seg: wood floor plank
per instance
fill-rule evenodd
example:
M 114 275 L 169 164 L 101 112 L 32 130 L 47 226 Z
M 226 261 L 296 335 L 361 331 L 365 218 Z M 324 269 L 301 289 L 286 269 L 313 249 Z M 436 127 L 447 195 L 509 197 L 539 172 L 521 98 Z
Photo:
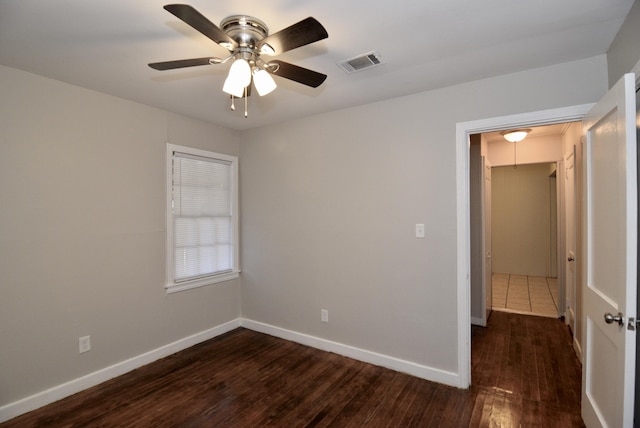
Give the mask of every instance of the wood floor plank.
M 397 398 L 396 402 L 388 408 L 388 426 L 392 427 L 394 423 L 400 426 L 410 426 L 413 419 L 420 410 L 423 401 L 426 397 L 422 394 L 421 383 L 419 379 L 410 376 L 407 383 Z
M 571 346 L 571 338 L 564 324 L 557 320 L 494 311 L 486 328 L 472 327 L 472 387 L 467 390 L 457 389 L 244 329 L 238 329 L 165 358 L 92 388 L 1 424 L 1 428 L 94 426 L 107 427 L 251 427 L 255 426 L 298 427 L 503 427 L 507 426 L 584 427 L 580 415 L 580 366 Z

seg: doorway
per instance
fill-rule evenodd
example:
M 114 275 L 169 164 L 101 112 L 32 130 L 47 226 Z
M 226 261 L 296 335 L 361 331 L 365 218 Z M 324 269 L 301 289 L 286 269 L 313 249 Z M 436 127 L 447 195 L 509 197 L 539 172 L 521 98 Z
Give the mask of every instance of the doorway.
M 593 105 L 588 104 L 565 108 L 548 110 L 469 122 L 458 123 L 456 128 L 457 160 L 456 178 L 457 184 L 456 200 L 459 208 L 457 212 L 457 231 L 460 238 L 457 253 L 458 264 L 457 275 L 458 312 L 457 317 L 458 325 L 465 326 L 458 329 L 458 360 L 459 374 L 458 385 L 463 388 L 468 388 L 471 383 L 471 330 L 470 307 L 470 280 L 468 272 L 470 271 L 470 244 L 469 169 L 470 165 L 469 140 L 471 134 L 480 134 L 513 128 L 538 126 L 580 121 Z
M 496 310 L 558 318 L 562 318 L 569 307 L 573 315 L 577 296 L 566 294 L 571 288 L 566 285 L 569 260 L 575 260 L 575 253 L 569 255 L 569 250 L 575 251 L 575 234 L 568 234 L 575 229 L 575 216 L 574 203 L 573 180 L 574 176 L 573 159 L 574 147 L 580 141 L 581 125 L 578 121 L 548 125 L 527 127 L 528 133 L 525 138 L 516 143 L 506 140 L 503 132 L 497 131 L 470 135 L 469 159 L 470 163 L 470 200 L 471 324 L 485 326 L 489 315 L 484 315 L 483 296 L 489 297 L 488 311 Z
M 635 354 L 633 322 L 624 328 L 624 314 L 635 321 L 637 246 L 636 116 L 634 93 L 639 85 L 632 72 L 625 75 L 595 104 L 464 123 L 457 124 L 457 147 L 456 178 L 458 249 L 457 289 L 458 293 L 458 319 L 461 323 L 458 329 L 458 365 L 461 387 L 470 387 L 470 328 L 465 328 L 469 320 L 469 227 L 468 198 L 469 194 L 468 175 L 469 162 L 468 143 L 470 134 L 491 130 L 562 122 L 559 117 L 573 116 L 569 121 L 583 120 L 585 138 L 580 143 L 579 157 L 574 164 L 581 170 L 575 176 L 584 178 L 577 184 L 576 194 L 585 196 L 579 205 L 585 216 L 579 216 L 578 253 L 577 284 L 587 283 L 586 287 L 578 287 L 578 293 L 582 292 L 583 315 L 575 318 L 584 321 L 582 334 L 575 332 L 585 340 L 583 352 L 582 415 L 587 425 L 606 425 L 605 419 L 617 425 L 631 426 L 633 422 L 633 383 L 635 379 L 635 367 L 633 361 Z M 610 262 L 612 253 L 607 250 L 616 246 L 607 241 L 625 242 L 617 256 Z M 614 274 L 617 259 L 623 262 L 623 268 Z M 610 328 L 615 321 L 621 328 Z M 617 315 L 611 315 L 620 309 L 625 310 Z M 610 221 L 618 215 L 620 221 Z M 615 204 L 610 200 L 617 197 Z M 601 292 L 603 287 L 610 291 Z

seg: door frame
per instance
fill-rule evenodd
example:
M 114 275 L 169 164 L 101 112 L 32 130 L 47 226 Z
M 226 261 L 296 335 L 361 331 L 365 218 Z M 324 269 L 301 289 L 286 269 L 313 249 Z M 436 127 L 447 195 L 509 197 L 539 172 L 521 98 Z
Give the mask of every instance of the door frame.
M 457 216 L 457 310 L 458 336 L 458 388 L 468 388 L 471 383 L 471 331 L 470 308 L 470 193 L 469 185 L 470 150 L 470 135 L 497 131 L 512 128 L 541 126 L 567 122 L 581 121 L 594 104 L 592 103 L 561 108 L 545 110 L 465 122 L 456 123 L 456 194 Z
M 565 288 L 563 295 L 563 306 L 565 313 L 565 323 L 570 327 L 573 337 L 572 345 L 581 362 L 582 360 L 582 349 L 579 338 L 577 336 L 577 308 L 578 304 L 577 297 L 578 276 L 577 265 L 575 259 L 578 252 L 577 246 L 580 234 L 578 218 L 581 208 L 578 204 L 582 195 L 579 195 L 577 191 L 577 185 L 581 177 L 577 177 L 578 165 L 578 146 L 574 145 L 569 155 L 563 153 L 563 157 L 565 176 L 566 181 L 569 171 L 568 164 L 571 163 L 572 187 L 572 199 L 567 198 L 567 190 L 568 186 L 565 181 L 564 198 L 562 202 L 564 211 L 564 236 L 565 246 L 562 259 Z M 573 243 L 568 239 L 570 234 L 569 225 L 573 227 L 572 235 Z M 572 216 L 569 216 L 567 205 L 572 203 Z M 572 281 L 569 281 L 569 272 L 573 269 L 571 277 Z M 567 298 L 570 292 L 572 294 L 571 298 Z M 569 261 L 568 258 L 573 258 L 573 261 Z

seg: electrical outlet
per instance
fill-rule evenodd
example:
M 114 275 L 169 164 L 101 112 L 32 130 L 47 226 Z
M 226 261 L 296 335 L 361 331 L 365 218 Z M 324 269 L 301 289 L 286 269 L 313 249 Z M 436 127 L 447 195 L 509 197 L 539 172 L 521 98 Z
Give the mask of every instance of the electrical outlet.
M 328 324 L 328 319 L 329 315 L 328 314 L 328 310 L 324 309 L 321 309 L 321 321 L 323 322 L 327 322 Z
M 91 345 L 90 336 L 79 337 L 79 353 L 82 353 L 87 352 L 91 350 Z

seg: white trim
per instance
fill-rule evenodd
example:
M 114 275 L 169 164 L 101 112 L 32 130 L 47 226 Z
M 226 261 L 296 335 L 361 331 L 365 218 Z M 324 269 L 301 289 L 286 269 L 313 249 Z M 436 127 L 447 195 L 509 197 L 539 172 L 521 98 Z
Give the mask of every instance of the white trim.
M 214 275 L 203 279 L 195 280 L 188 281 L 183 284 L 179 283 L 173 286 L 165 285 L 166 293 L 169 294 L 187 290 L 201 287 L 231 280 L 239 278 L 239 272 L 232 271 L 228 273 Z
M 512 115 L 473 121 L 457 123 L 456 128 L 456 193 L 457 215 L 457 314 L 458 336 L 458 388 L 468 388 L 471 381 L 470 292 L 469 284 L 470 262 L 469 184 L 469 138 L 470 134 L 489 132 L 518 127 L 529 127 L 553 124 L 581 120 L 594 104 L 586 104 L 574 106 Z
M 241 323 L 239 318 L 181 339 L 145 353 L 115 364 L 81 377 L 9 404 L 0 407 L 0 423 L 64 398 L 136 369 L 150 363 L 240 327 Z
M 289 330 L 263 323 L 242 318 L 241 322 L 241 326 L 248 329 L 305 345 L 321 350 L 338 354 L 364 362 L 402 372 L 427 380 L 453 386 L 457 386 L 459 382 L 457 374 L 386 355 L 358 348 L 348 345 Z

